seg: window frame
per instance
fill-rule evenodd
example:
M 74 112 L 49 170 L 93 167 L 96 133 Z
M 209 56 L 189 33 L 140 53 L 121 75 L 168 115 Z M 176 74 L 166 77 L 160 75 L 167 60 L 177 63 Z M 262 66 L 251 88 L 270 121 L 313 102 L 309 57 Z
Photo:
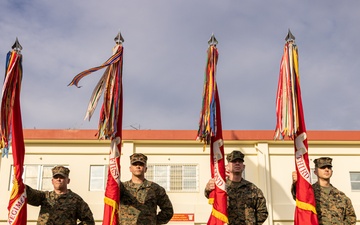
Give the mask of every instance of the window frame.
M 36 175 L 32 177 L 36 182 L 36 186 L 29 184 L 29 186 L 35 189 L 44 191 L 48 189 L 43 189 L 48 185 L 44 185 L 44 178 L 48 179 L 51 181 L 52 177 L 51 170 L 56 165 L 52 164 L 26 164 L 24 165 L 23 166 L 23 170 L 22 179 L 24 183 L 24 184 L 28 184 L 27 179 L 30 179 L 30 177 L 27 178 L 27 174 L 29 173 L 28 169 L 32 167 L 36 168 Z M 9 180 L 8 191 L 11 191 L 13 186 L 13 182 L 12 182 L 14 174 L 14 167 L 12 163 L 10 166 L 10 173 Z M 44 176 L 44 171 L 49 169 L 44 169 L 49 167 L 51 176 Z M 64 167 L 68 167 L 70 166 L 66 166 Z M 50 183 L 51 186 L 51 182 Z
M 147 165 L 148 170 L 145 174 L 145 178 L 158 184 L 164 188 L 167 192 L 180 193 L 190 193 L 199 192 L 199 164 L 195 163 L 184 164 L 182 163 L 169 164 L 163 163 L 152 163 Z M 195 167 L 195 173 L 193 177 L 189 176 L 184 176 L 186 172 L 183 168 L 189 166 Z M 180 177 L 181 181 L 181 185 L 175 186 L 179 181 L 179 177 L 176 177 L 176 171 L 176 167 L 178 167 L 181 166 L 180 171 L 181 169 L 181 175 Z M 193 179 L 195 183 L 194 188 L 187 189 L 186 184 L 189 179 Z M 156 173 L 161 173 L 161 172 L 165 173 L 165 181 L 162 181 L 164 177 L 156 177 Z M 156 167 L 164 167 L 164 171 L 156 171 Z
M 350 181 L 351 191 L 355 191 L 356 192 L 360 191 L 360 176 L 360 171 L 349 171 Z M 352 176 L 353 178 L 352 174 L 358 175 L 357 176 L 359 179 L 359 180 L 352 180 Z M 356 185 L 359 186 L 356 190 L 356 188 L 354 188 L 354 184 L 358 184 Z
M 100 165 L 90 165 L 89 172 L 89 180 L 88 191 L 93 192 L 105 191 L 106 189 L 107 180 L 108 176 L 108 164 L 102 164 Z M 99 167 L 100 167 L 104 168 L 102 176 L 99 176 L 103 178 L 102 187 L 102 189 L 92 189 L 92 187 L 91 187 L 93 179 L 92 178 L 92 168 Z

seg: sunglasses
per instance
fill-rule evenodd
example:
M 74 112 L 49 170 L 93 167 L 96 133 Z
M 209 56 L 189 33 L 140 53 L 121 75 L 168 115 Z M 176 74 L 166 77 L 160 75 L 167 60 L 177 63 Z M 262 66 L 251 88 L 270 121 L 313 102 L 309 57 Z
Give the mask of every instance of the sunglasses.
M 332 169 L 332 166 L 327 165 L 327 166 L 320 167 L 318 168 L 323 169 L 327 168 L 328 169 Z

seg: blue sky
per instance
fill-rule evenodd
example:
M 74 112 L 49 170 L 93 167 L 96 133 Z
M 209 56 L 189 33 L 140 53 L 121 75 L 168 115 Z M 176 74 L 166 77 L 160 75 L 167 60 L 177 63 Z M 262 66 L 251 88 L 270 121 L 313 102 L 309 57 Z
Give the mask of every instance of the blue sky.
M 57 1 L 39 0 L 2 0 L 0 4 L 0 57 L 0 68 L 5 68 L 5 57 L 17 36 L 22 46 L 24 76 L 22 84 L 21 103 L 24 128 L 51 129 L 97 129 L 99 108 L 90 122 L 83 120 L 91 93 L 102 74 L 103 70 L 86 77 L 80 82 L 81 88 L 66 86 L 76 74 L 86 69 L 100 65 L 110 57 L 116 33 L 120 30 L 124 38 L 124 106 L 123 129 L 198 129 L 198 124 L 206 59 L 207 42 L 213 32 L 219 42 L 218 46 L 219 54 L 217 80 L 221 103 L 223 129 L 250 130 L 275 130 L 275 100 L 280 62 L 287 32 L 290 28 L 298 44 L 302 94 L 307 130 L 358 130 L 360 126 L 360 88 L 360 63 L 358 39 L 360 31 L 359 1 L 275 1 L 187 0 L 122 1 L 70 0 Z

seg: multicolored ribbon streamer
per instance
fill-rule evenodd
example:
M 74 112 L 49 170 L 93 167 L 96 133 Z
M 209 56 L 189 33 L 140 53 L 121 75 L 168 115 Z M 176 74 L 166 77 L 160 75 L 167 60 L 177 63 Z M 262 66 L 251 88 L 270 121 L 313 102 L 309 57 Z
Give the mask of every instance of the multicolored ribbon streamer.
M 277 94 L 276 103 L 276 107 L 277 123 L 275 133 L 275 139 L 281 139 L 285 137 L 293 138 L 295 134 L 299 128 L 299 121 L 298 100 L 299 91 L 296 87 L 296 82 L 299 82 L 298 59 L 298 50 L 293 39 L 286 42 L 284 49 L 284 53 L 281 61 Z
M 109 139 L 114 136 L 118 129 L 117 124 L 118 118 L 120 111 L 120 95 L 122 87 L 122 77 L 123 55 L 123 48 L 122 44 L 117 44 L 113 50 L 113 55 L 105 62 L 100 66 L 91 68 L 80 73 L 74 77 L 68 86 L 74 85 L 79 87 L 79 81 L 84 77 L 90 74 L 103 68 L 107 67 L 106 70 L 93 91 L 92 95 L 89 102 L 88 107 L 85 118 L 90 120 L 95 110 L 99 100 L 102 94 L 104 93 L 104 99 L 100 114 L 100 118 L 98 128 L 98 139 Z
M 217 130 L 215 125 L 216 113 L 216 108 L 215 93 L 217 90 L 216 78 L 216 74 L 218 55 L 218 51 L 215 45 L 211 45 L 208 49 L 207 54 L 208 54 L 207 58 L 207 62 L 206 71 L 204 79 L 203 94 L 202 107 L 200 115 L 199 127 L 197 137 L 198 141 L 199 140 L 205 144 L 209 144 L 211 137 L 216 135 Z

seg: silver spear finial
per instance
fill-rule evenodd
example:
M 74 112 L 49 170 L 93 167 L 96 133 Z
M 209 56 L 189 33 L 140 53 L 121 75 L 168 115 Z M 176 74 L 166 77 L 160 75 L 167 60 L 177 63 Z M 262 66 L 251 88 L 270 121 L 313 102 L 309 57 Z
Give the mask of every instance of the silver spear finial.
M 122 44 L 120 43 L 124 42 L 124 38 L 122 36 L 120 31 L 119 31 L 115 38 L 114 37 L 114 42 L 115 40 L 116 44 Z

